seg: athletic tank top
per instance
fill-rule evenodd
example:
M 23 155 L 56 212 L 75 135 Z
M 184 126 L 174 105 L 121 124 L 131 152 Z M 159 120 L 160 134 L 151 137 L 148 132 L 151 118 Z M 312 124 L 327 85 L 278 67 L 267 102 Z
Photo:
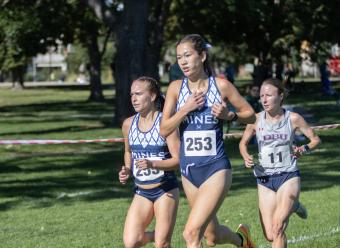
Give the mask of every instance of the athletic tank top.
M 135 184 L 150 184 L 162 182 L 169 180 L 177 180 L 174 171 L 165 171 L 157 169 L 148 168 L 143 170 L 136 168 L 135 161 L 139 159 L 158 160 L 163 160 L 171 158 L 171 155 L 169 151 L 167 146 L 166 141 L 160 134 L 160 124 L 162 113 L 159 113 L 151 129 L 147 132 L 143 132 L 139 129 L 138 124 L 140 115 L 139 113 L 134 116 L 128 135 L 128 140 L 130 147 L 132 155 L 132 162 L 131 166 Z
M 223 135 L 223 120 L 214 117 L 211 113 L 211 108 L 214 103 L 222 103 L 221 95 L 216 84 L 214 77 L 209 77 L 208 82 L 208 89 L 205 95 L 205 101 L 204 106 L 189 113 L 182 122 L 179 127 L 180 135 L 180 162 L 181 168 L 188 168 L 188 166 L 195 166 L 197 167 L 202 166 L 223 158 L 227 158 L 224 148 Z M 188 79 L 184 78 L 179 92 L 179 96 L 177 102 L 176 111 L 178 111 L 185 103 L 189 95 L 192 94 L 188 85 Z
M 292 156 L 293 152 L 292 147 L 294 139 L 295 132 L 292 128 L 290 116 L 290 111 L 284 110 L 284 118 L 279 122 L 274 124 L 269 122 L 265 119 L 266 115 L 265 111 L 260 112 L 259 120 L 256 127 L 256 136 L 258 144 L 259 154 L 259 160 L 260 164 L 254 167 L 254 173 L 257 177 L 261 176 L 277 174 L 284 172 L 293 172 L 298 170 L 296 158 Z

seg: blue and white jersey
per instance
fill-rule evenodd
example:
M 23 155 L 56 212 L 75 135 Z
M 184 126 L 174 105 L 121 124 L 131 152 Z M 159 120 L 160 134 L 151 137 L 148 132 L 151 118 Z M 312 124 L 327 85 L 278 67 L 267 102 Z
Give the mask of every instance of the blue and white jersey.
M 284 172 L 293 172 L 298 170 L 297 165 L 297 159 L 293 156 L 293 152 L 292 148 L 294 139 L 295 132 L 292 128 L 290 116 L 290 111 L 284 110 L 284 116 L 282 120 L 277 123 L 271 123 L 266 120 L 266 115 L 265 111 L 260 112 L 259 116 L 259 120 L 256 127 L 256 136 L 258 144 L 259 154 L 259 159 L 260 165 L 254 166 L 254 173 L 256 177 L 277 174 Z
M 189 113 L 182 122 L 179 127 L 181 144 L 180 149 L 180 160 L 181 170 L 186 169 L 192 166 L 200 167 L 223 158 L 227 158 L 224 148 L 223 135 L 223 120 L 214 117 L 211 113 L 211 108 L 215 103 L 222 104 L 222 99 L 214 77 L 209 77 L 208 82 L 208 89 L 205 95 L 205 101 L 204 106 Z M 192 93 L 189 88 L 188 83 L 188 79 L 184 78 L 179 92 L 179 96 L 177 102 L 176 111 L 178 111 L 185 103 L 187 99 Z
M 145 169 L 140 169 L 136 168 L 135 161 L 139 159 L 158 160 L 164 160 L 172 157 L 169 151 L 167 146 L 166 141 L 160 134 L 160 124 L 162 113 L 159 113 L 151 129 L 147 132 L 143 132 L 139 129 L 138 124 L 140 116 L 139 113 L 134 116 L 128 135 L 128 140 L 132 155 L 132 162 L 131 166 L 133 175 L 136 184 L 150 184 L 162 182 L 169 180 L 176 180 L 175 172 L 171 171 L 165 171 L 157 169 L 153 169 L 149 168 Z

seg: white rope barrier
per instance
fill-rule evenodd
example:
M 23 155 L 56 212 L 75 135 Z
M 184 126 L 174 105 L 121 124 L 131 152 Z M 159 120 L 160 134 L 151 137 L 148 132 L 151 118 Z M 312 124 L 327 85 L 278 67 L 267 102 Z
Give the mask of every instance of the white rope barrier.
M 124 138 L 113 138 L 109 139 L 103 139 L 83 140 L 0 140 L 0 145 L 40 145 L 59 144 L 74 144 L 93 143 L 111 143 L 124 142 Z
M 315 126 L 311 127 L 312 129 L 317 131 L 318 130 L 326 130 L 340 128 L 340 124 L 329 124 L 331 125 L 327 125 Z M 234 132 L 236 133 L 232 133 L 224 134 L 223 137 L 224 139 L 229 138 L 241 138 L 243 134 L 243 132 Z
M 103 139 L 81 140 L 50 140 L 52 139 L 44 140 L 33 139 L 31 140 L 1 140 L 0 138 L 0 145 L 42 145 L 63 144 L 74 144 L 95 143 L 120 143 L 124 142 L 124 138 L 111 138 L 107 139 Z M 340 128 L 340 124 L 330 124 L 332 125 L 327 125 L 317 126 L 311 127 L 315 130 L 324 130 Z M 230 133 L 222 135 L 224 139 L 231 138 L 238 138 L 242 137 L 243 133 L 244 132 L 237 132 L 233 133 Z

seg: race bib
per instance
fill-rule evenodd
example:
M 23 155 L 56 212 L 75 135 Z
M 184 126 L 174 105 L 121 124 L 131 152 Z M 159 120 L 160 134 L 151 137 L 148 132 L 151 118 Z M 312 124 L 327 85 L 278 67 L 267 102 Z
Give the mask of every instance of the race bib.
M 137 168 L 136 163 L 138 159 L 135 159 L 133 165 L 133 173 L 134 177 L 140 181 L 149 181 L 160 178 L 161 177 L 164 175 L 164 171 L 162 170 L 157 169 L 153 168 L 141 169 Z M 162 160 L 162 158 L 158 157 L 147 157 L 149 158 L 144 158 L 151 161 L 159 160 Z
M 213 130 L 209 130 L 205 131 L 185 131 L 183 135 L 184 139 L 184 150 L 185 156 L 212 156 L 216 155 L 216 132 Z
M 283 167 L 291 164 L 291 156 L 290 147 L 288 146 L 280 146 L 278 147 L 273 147 L 275 148 L 267 147 L 263 147 L 260 154 L 259 159 L 262 166 L 262 167 L 266 168 Z

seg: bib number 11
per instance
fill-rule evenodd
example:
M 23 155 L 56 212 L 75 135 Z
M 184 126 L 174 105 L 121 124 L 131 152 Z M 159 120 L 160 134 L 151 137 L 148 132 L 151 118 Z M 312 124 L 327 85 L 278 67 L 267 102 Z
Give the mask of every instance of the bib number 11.
M 275 156 L 275 154 L 273 153 L 269 153 L 268 156 L 270 157 L 270 161 L 273 165 L 275 161 L 274 162 Z M 282 152 L 280 152 L 276 153 L 276 154 L 279 160 L 277 161 L 281 163 L 282 163 Z
M 274 149 L 272 148 L 263 148 L 260 155 L 261 159 L 260 161 L 262 166 L 265 167 L 281 167 L 285 165 L 290 165 L 291 161 L 290 151 L 288 146 L 281 146 L 283 147 L 278 147 Z

